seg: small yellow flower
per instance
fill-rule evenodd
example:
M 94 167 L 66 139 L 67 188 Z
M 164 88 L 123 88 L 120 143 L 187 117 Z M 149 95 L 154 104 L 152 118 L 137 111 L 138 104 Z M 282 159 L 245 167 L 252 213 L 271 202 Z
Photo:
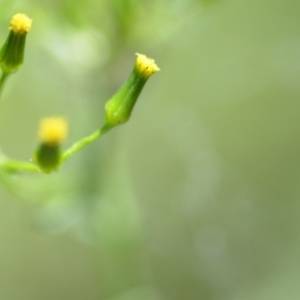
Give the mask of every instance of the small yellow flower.
M 68 133 L 68 125 L 66 120 L 62 117 L 50 117 L 41 120 L 38 134 L 43 144 L 46 144 L 50 146 L 55 146 L 60 144 L 66 137 Z
M 10 74 L 18 70 L 21 66 L 23 64 L 25 47 L 27 33 L 29 32 L 31 28 L 32 20 L 25 15 L 18 13 L 13 16 L 9 28 L 9 33 L 7 38 L 5 42 L 0 51 L 0 66 L 3 71 L 6 75 Z
M 25 34 L 29 32 L 31 28 L 32 20 L 26 16 L 27 15 L 21 13 L 17 13 L 12 17 L 9 29 L 17 34 Z
M 128 121 L 131 115 L 132 111 L 139 96 L 145 84 L 151 75 L 160 70 L 153 59 L 149 58 L 145 55 L 136 53 L 137 57 L 135 61 L 133 70 L 127 80 L 116 93 L 112 98 L 108 100 L 105 106 L 106 114 L 106 124 L 107 128 L 111 128 L 118 125 L 122 124 Z
M 135 66 L 136 70 L 148 78 L 149 77 L 153 74 L 158 71 L 160 71 L 160 69 L 156 64 L 154 60 L 154 59 L 149 58 L 145 55 L 137 53 L 136 52 L 137 57 L 136 59 Z

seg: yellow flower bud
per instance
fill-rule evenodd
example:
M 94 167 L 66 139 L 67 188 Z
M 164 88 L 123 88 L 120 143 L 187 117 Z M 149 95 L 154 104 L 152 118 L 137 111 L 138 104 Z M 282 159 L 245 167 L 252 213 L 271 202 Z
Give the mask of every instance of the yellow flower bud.
M 160 71 L 160 68 L 158 67 L 153 59 L 149 58 L 145 55 L 137 53 L 136 54 L 137 56 L 135 64 L 135 68 L 137 69 L 140 74 L 147 78 L 148 78 L 153 74 L 158 71 Z
M 23 63 L 25 46 L 26 38 L 27 33 L 29 32 L 31 28 L 32 20 L 25 15 L 18 13 L 13 16 L 9 28 L 9 34 L 0 52 L 0 65 L 4 73 L 8 74 L 17 70 Z
M 40 123 L 38 135 L 42 143 L 52 146 L 59 145 L 66 137 L 68 133 L 68 126 L 67 122 L 64 118 L 60 117 L 50 117 L 48 118 L 42 119 Z
M 156 72 L 160 70 L 153 59 L 149 58 L 142 54 L 136 53 L 137 57 L 135 63 L 134 68 L 131 74 L 127 80 L 124 84 L 111 99 L 107 102 L 105 106 L 106 114 L 106 127 L 109 128 L 122 124 L 128 121 L 130 117 L 132 111 L 140 93 L 149 77 Z
M 24 14 L 18 13 L 12 17 L 11 22 L 9 28 L 9 30 L 14 32 L 16 34 L 25 34 L 29 32 L 31 28 L 32 22 L 33 21 Z
M 51 117 L 43 119 L 40 123 L 39 130 L 38 134 L 41 141 L 41 143 L 38 149 L 35 154 L 34 160 L 40 168 L 44 172 L 48 173 L 55 170 L 59 167 L 61 160 L 61 155 L 60 146 L 62 142 L 66 137 L 68 132 L 68 127 L 67 122 L 64 118 L 60 117 Z

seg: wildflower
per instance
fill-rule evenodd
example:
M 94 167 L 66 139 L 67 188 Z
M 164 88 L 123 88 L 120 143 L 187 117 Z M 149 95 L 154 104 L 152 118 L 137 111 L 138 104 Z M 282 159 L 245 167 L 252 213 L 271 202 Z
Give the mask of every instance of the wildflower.
M 39 128 L 39 137 L 42 142 L 42 143 L 46 144 L 50 146 L 55 146 L 60 144 L 66 137 L 68 132 L 68 128 L 67 123 L 65 119 L 61 117 L 50 117 L 41 120 Z
M 39 147 L 35 154 L 34 160 L 43 171 L 47 173 L 52 171 L 58 168 L 60 164 L 61 160 L 61 155 L 60 146 L 63 141 L 66 137 L 68 133 L 68 127 L 67 122 L 64 118 L 60 117 L 50 117 L 42 120 L 40 123 L 38 135 L 41 142 Z
M 0 54 L 0 65 L 4 73 L 7 74 L 11 73 L 17 70 L 23 63 L 25 46 L 26 38 L 27 33 L 29 32 L 31 28 L 32 20 L 24 14 L 18 13 L 13 16 L 10 23 L 8 36 L 4 44 L 1 49 Z
M 142 54 L 136 53 L 137 57 L 135 63 L 134 68 L 131 74 L 127 80 L 124 84 L 111 99 L 107 102 L 105 106 L 106 114 L 106 127 L 109 128 L 122 124 L 128 121 L 135 104 L 146 82 L 151 75 L 160 70 L 153 59 L 149 58 Z

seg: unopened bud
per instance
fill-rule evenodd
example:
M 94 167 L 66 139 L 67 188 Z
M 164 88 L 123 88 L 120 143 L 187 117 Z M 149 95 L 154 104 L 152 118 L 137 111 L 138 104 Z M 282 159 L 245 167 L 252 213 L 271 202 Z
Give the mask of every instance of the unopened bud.
M 131 74 L 127 80 L 124 84 L 111 99 L 107 102 L 105 106 L 106 114 L 106 126 L 109 128 L 122 124 L 128 121 L 138 97 L 144 86 L 149 77 L 156 72 L 160 70 L 153 60 L 142 54 L 136 53 L 137 57 L 135 63 L 134 68 Z
M 60 117 L 52 117 L 43 119 L 40 123 L 39 130 L 39 137 L 41 142 L 39 147 L 35 154 L 35 158 L 34 159 L 37 164 L 44 172 L 48 173 L 55 170 L 59 167 L 61 160 L 61 155 L 60 146 L 62 142 L 66 137 L 68 132 L 68 127 L 67 122 L 64 118 Z
M 29 32 L 31 28 L 32 20 L 25 15 L 19 13 L 14 15 L 11 21 L 9 28 L 9 34 L 0 52 L 0 65 L 4 73 L 8 74 L 17 70 L 23 63 L 25 46 L 26 38 L 27 33 Z

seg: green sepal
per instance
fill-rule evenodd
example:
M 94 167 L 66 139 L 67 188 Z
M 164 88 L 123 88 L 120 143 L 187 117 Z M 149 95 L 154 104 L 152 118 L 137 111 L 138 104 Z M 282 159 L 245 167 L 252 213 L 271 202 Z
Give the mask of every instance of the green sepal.
M 135 104 L 148 78 L 143 76 L 135 67 L 128 79 L 112 98 L 108 100 L 105 106 L 106 116 L 106 126 L 110 128 L 115 126 L 120 125 L 128 121 L 130 117 Z
M 61 161 L 61 152 L 59 146 L 60 145 L 55 145 L 41 144 L 35 154 L 34 160 L 35 162 L 43 172 L 48 173 L 58 169 L 59 166 Z

